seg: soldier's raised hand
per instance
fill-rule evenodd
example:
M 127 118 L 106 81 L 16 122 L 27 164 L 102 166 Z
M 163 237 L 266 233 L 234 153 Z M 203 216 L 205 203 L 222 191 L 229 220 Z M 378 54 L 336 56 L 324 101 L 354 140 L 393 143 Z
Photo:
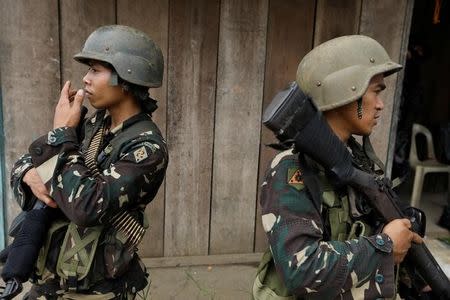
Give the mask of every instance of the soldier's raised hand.
M 70 99 L 73 94 L 70 90 L 71 82 L 67 81 L 61 91 L 60 97 L 57 105 L 55 111 L 53 126 L 53 129 L 66 126 L 71 127 L 76 127 L 80 121 L 81 109 L 83 102 L 84 94 L 84 90 L 80 89 L 77 91 L 72 102 Z

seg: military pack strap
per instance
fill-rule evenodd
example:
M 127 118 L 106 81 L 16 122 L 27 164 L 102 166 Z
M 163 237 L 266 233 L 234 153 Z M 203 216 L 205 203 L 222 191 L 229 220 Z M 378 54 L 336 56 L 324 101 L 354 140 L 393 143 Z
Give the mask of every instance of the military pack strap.
M 348 234 L 348 239 L 353 239 L 357 238 L 361 236 L 370 236 L 372 233 L 372 227 L 367 224 L 359 220 L 357 221 L 356 221 L 352 224 L 349 235 Z
M 364 136 L 363 139 L 363 145 L 364 153 L 384 172 L 385 170 L 385 166 L 381 160 L 376 155 L 370 140 L 369 136 Z
M 348 239 L 348 227 L 352 224 L 351 219 L 349 213 L 349 207 L 348 198 L 349 197 L 345 196 L 340 198 L 340 205 L 333 207 L 327 208 L 328 212 L 328 217 L 330 228 L 331 236 L 328 238 L 331 240 L 335 240 L 343 242 Z
M 67 221 L 58 220 L 58 221 L 53 222 L 48 231 L 45 243 L 44 243 L 43 247 L 41 247 L 37 262 L 36 263 L 36 272 L 35 274 L 40 277 L 44 274 L 45 266 L 47 259 L 48 254 L 50 247 L 51 241 L 54 233 L 60 229 L 66 226 L 68 226 L 69 222 Z
M 306 187 L 312 199 L 313 204 L 319 214 L 321 213 L 322 197 L 322 192 L 319 181 L 316 174 L 314 172 L 307 162 L 304 154 L 299 152 L 298 156 L 300 167 L 303 172 L 303 179 Z
M 133 124 L 133 126 L 128 127 L 117 133 L 114 137 L 110 142 L 111 147 L 113 151 L 108 155 L 114 159 L 120 158 L 122 145 L 123 145 L 132 139 L 137 139 L 145 133 L 150 132 L 153 137 L 155 141 L 162 139 L 161 134 L 159 130 L 153 122 L 149 119 L 147 120 L 143 120 L 137 123 Z
M 66 281 L 77 281 L 86 277 L 89 271 L 95 256 L 95 252 L 97 248 L 98 241 L 102 231 L 103 225 L 93 227 L 81 228 L 72 222 L 71 222 L 68 227 L 58 259 L 57 268 L 57 274 Z M 68 288 L 76 288 L 76 286 Z

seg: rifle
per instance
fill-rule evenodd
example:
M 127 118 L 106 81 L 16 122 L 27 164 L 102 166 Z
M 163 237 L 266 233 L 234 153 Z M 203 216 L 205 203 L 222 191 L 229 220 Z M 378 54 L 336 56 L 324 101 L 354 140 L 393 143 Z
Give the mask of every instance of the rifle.
M 371 206 L 385 223 L 406 217 L 398 204 L 398 197 L 391 187 L 390 180 L 361 171 L 352 165 L 352 157 L 344 144 L 334 133 L 323 118 L 320 112 L 309 97 L 304 94 L 294 81 L 284 90 L 278 93 L 264 112 L 263 119 L 263 124 L 274 132 L 279 141 L 285 145 L 294 145 L 296 150 L 309 156 L 329 170 L 333 181 L 338 185 L 350 185 L 361 193 L 368 199 Z M 414 264 L 422 278 L 430 285 L 433 294 L 440 299 L 450 299 L 450 282 L 424 243 L 420 244 L 413 243 L 407 254 L 407 259 Z M 412 218 L 411 223 L 417 223 Z M 416 228 L 413 224 L 412 229 Z

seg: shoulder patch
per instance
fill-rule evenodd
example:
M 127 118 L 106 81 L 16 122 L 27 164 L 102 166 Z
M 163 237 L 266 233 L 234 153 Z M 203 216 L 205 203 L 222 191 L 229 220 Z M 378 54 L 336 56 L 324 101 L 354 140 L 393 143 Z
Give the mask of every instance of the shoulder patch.
M 138 163 L 143 160 L 147 158 L 148 156 L 145 146 L 142 146 L 133 152 L 136 163 Z
M 300 190 L 304 188 L 304 184 L 301 170 L 298 167 L 288 168 L 287 181 L 288 179 L 288 184 L 291 185 L 297 189 Z

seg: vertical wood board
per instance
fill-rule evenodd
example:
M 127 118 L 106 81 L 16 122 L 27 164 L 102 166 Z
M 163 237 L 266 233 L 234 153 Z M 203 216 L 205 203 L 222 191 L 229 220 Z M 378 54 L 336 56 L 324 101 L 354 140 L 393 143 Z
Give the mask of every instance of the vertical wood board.
M 268 8 L 268 1 L 255 0 L 251 1 L 225 0 L 221 4 L 217 92 L 212 195 L 210 254 L 253 252 L 253 245 L 256 194 L 257 187 L 262 102 Z
M 359 22 L 361 9 L 361 0 L 341 0 L 337 1 L 333 0 L 318 0 L 317 5 L 316 20 L 314 38 L 314 45 L 316 46 L 324 42 L 333 38 L 345 35 L 356 34 L 358 33 Z
M 168 42 L 168 36 L 169 0 L 135 0 L 130 6 L 130 1 L 122 0 L 117 0 L 117 23 L 123 25 L 131 26 L 146 33 L 161 48 L 164 59 L 164 75 L 162 85 L 160 88 L 149 89 L 151 97 L 157 100 L 158 108 L 153 114 L 153 119 L 166 138 L 167 89 Z M 140 255 L 146 257 L 164 256 L 164 221 L 165 199 L 165 182 L 163 182 L 154 200 L 147 206 L 146 211 L 149 221 L 149 228 L 140 246 Z
M 276 93 L 280 90 L 286 87 L 288 83 L 295 80 L 297 67 L 300 61 L 303 57 L 312 47 L 312 42 L 314 26 L 314 21 L 315 1 L 303 1 L 299 0 L 279 1 L 271 0 L 269 6 L 269 13 L 267 37 L 267 47 L 264 86 L 264 96 L 263 109 L 267 107 Z M 255 253 L 267 250 L 267 239 L 262 227 L 260 205 L 259 206 L 260 192 L 260 187 L 264 179 L 265 172 L 271 160 L 277 152 L 265 145 L 278 142 L 272 132 L 263 126 L 261 132 L 261 140 L 259 164 L 258 190 L 255 241 Z
M 189 3 L 181 0 L 171 1 L 170 16 L 170 35 L 168 89 L 168 144 L 171 157 L 166 179 L 166 191 L 165 256 L 198 255 L 207 255 L 208 251 L 212 164 L 216 75 L 217 67 L 218 26 L 219 16 L 219 0 L 196 0 Z
M 58 6 L 57 0 L 28 1 L 24 0 L 0 1 L 0 67 L 2 74 L 1 82 L 3 98 L 5 145 L 5 152 L 6 176 L 9 176 L 12 165 L 22 154 L 26 153 L 30 143 L 36 138 L 50 130 L 53 120 L 53 111 L 59 95 L 60 67 L 58 25 Z M 12 199 L 11 191 L 7 184 L 7 223 L 10 223 L 20 210 L 18 206 Z
M 82 80 L 87 71 L 87 66 L 74 60 L 73 56 L 81 51 L 87 38 L 94 30 L 103 25 L 107 25 L 114 24 L 116 19 L 115 12 L 115 0 L 100 0 L 96 1 L 82 0 L 59 0 L 60 10 L 60 21 L 61 67 L 62 85 L 65 81 L 70 80 L 72 84 L 72 88 L 83 88 L 84 85 Z M 86 100 L 85 105 L 90 108 L 90 112 L 95 111 Z
M 378 41 L 386 50 L 393 61 L 398 62 L 400 58 L 400 51 L 403 38 L 404 24 L 407 5 L 407 0 L 392 1 L 386 0 L 380 0 L 378 1 L 364 1 L 362 9 L 361 17 L 360 34 L 366 35 L 371 37 Z M 378 123 L 371 136 L 371 140 L 375 151 L 377 155 L 382 161 L 386 162 L 389 137 L 390 132 L 397 78 L 398 73 L 385 78 L 387 88 L 382 95 L 384 102 L 384 110 Z

